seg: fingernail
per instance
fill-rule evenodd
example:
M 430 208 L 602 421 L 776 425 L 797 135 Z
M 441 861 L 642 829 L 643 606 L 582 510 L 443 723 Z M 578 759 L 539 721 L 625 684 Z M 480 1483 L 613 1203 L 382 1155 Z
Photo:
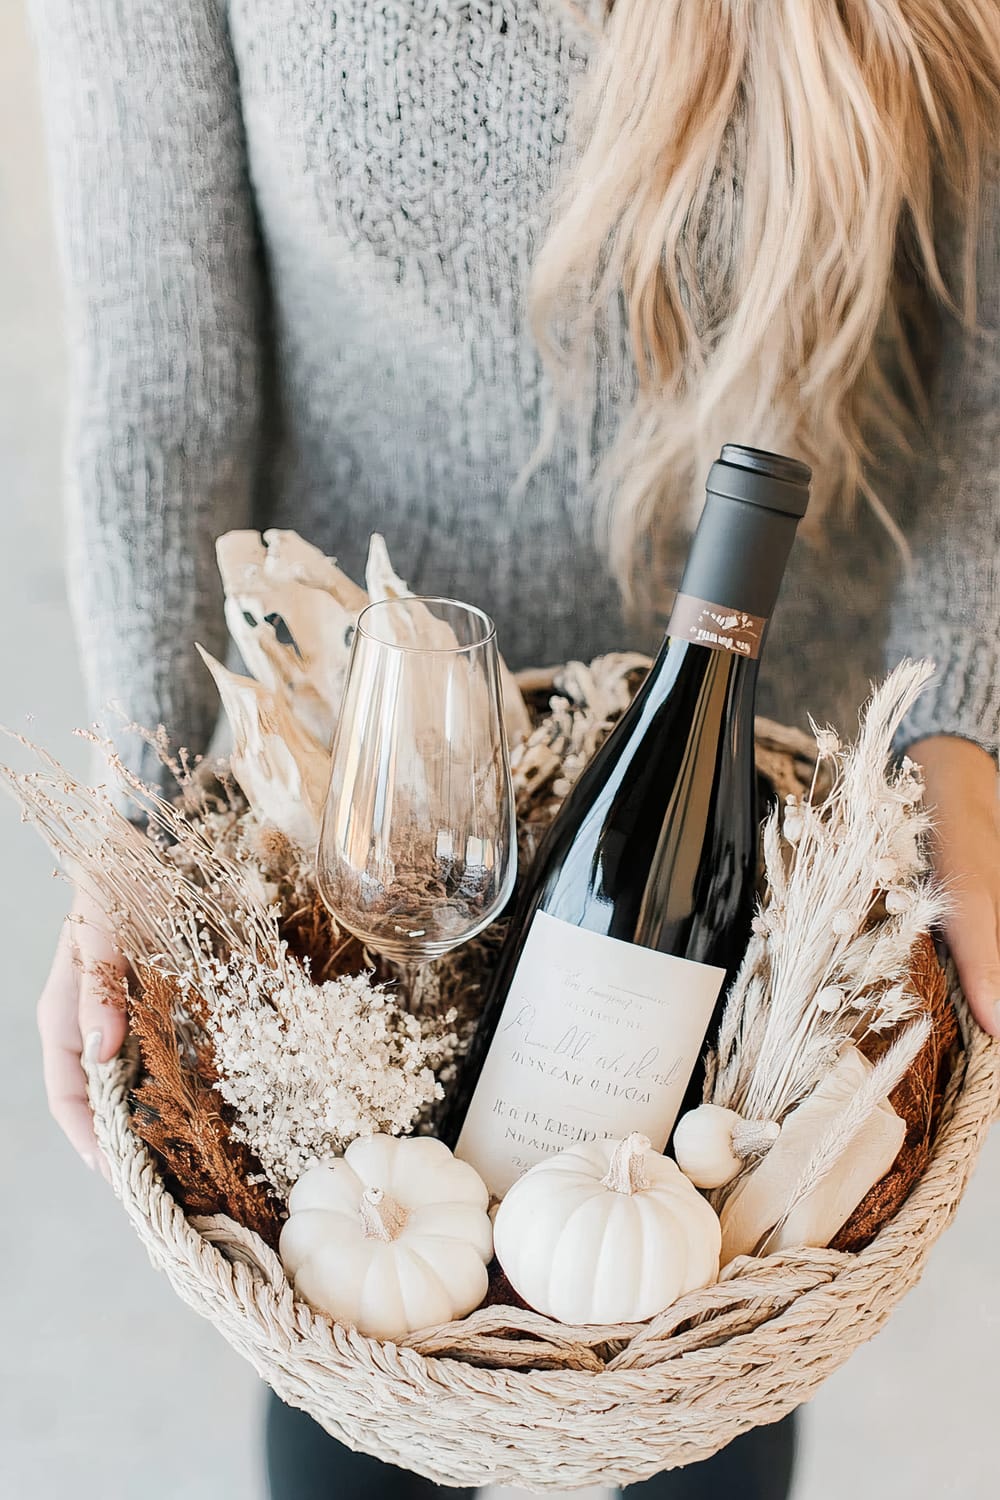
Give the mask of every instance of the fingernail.
M 102 1044 L 103 1034 L 101 1030 L 95 1029 L 88 1034 L 85 1040 L 84 1051 L 84 1057 L 87 1062 L 98 1063 Z
M 97 1160 L 93 1154 L 84 1154 L 82 1158 L 86 1166 L 92 1171 L 96 1171 L 97 1167 Z

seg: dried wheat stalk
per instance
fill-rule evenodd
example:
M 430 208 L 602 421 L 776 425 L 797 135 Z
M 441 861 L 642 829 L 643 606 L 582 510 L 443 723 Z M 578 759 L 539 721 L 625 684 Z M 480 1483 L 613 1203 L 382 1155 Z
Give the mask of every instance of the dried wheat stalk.
M 710 1064 L 705 1097 L 751 1120 L 780 1122 L 809 1095 L 832 1068 L 843 1047 L 877 1033 L 900 1032 L 861 1093 L 843 1110 L 816 1148 L 788 1204 L 786 1217 L 845 1149 L 878 1104 L 893 1090 L 926 1040 L 927 1024 L 906 981 L 915 944 L 940 920 L 946 901 L 929 874 L 926 844 L 928 826 L 918 768 L 906 759 L 894 765 L 891 753 L 894 732 L 933 671 L 932 663 L 902 663 L 875 692 L 865 709 L 857 742 L 845 751 L 833 729 L 814 727 L 819 763 L 832 773 L 830 790 L 817 799 L 814 786 L 805 796 L 788 795 L 766 821 L 763 839 L 767 894 L 754 923 L 754 936 L 726 1004 L 715 1055 Z

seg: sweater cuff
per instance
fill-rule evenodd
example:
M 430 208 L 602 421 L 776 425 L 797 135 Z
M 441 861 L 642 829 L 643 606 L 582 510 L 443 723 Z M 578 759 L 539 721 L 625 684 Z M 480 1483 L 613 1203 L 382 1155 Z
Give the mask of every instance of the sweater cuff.
M 996 757 L 1000 748 L 1000 641 L 957 628 L 941 627 L 918 654 L 930 656 L 937 664 L 936 673 L 900 726 L 895 739 L 895 748 L 902 754 L 919 739 L 936 735 L 951 735 L 969 740 Z

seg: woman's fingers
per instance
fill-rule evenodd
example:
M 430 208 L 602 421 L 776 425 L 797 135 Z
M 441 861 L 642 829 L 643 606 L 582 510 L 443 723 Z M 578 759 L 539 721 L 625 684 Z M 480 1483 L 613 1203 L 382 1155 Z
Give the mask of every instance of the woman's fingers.
M 996 762 L 981 748 L 957 737 L 939 736 L 917 743 L 909 754 L 924 767 L 927 803 L 935 824 L 934 851 L 936 871 L 951 902 L 951 911 L 945 923 L 945 935 L 969 1006 L 980 1025 L 993 1036 L 1000 1036 L 1000 808 Z
M 103 928 L 96 925 L 93 915 L 76 913 L 70 918 L 78 968 L 78 1025 L 83 1047 L 92 1050 L 95 1060 L 104 1063 L 116 1055 L 124 1041 L 126 1024 L 121 981 L 126 972 L 126 966 Z
M 953 911 L 946 924 L 946 937 L 966 999 L 975 1018 L 984 1029 L 994 1036 L 1000 1037 L 1000 935 L 998 931 L 998 912 L 1000 908 L 1000 871 L 994 872 L 991 884 L 985 871 L 980 879 L 956 877 L 951 889 Z
M 78 975 L 75 967 L 69 925 L 64 923 L 52 968 L 38 1004 L 37 1016 L 43 1056 L 43 1074 L 50 1112 L 73 1146 L 91 1168 L 97 1168 L 99 1155 L 86 1093 L 86 1083 L 81 1064 L 82 1041 L 79 1026 L 78 1001 Z
M 116 1053 L 125 1037 L 126 1022 L 123 1008 L 113 1002 L 121 999 L 119 980 L 127 970 L 94 908 L 79 897 L 62 929 L 53 964 L 38 1004 L 37 1015 L 43 1055 L 43 1073 L 50 1112 L 78 1153 L 93 1168 L 104 1169 L 93 1128 L 81 1058 L 85 1047 L 96 1060 L 106 1061 Z

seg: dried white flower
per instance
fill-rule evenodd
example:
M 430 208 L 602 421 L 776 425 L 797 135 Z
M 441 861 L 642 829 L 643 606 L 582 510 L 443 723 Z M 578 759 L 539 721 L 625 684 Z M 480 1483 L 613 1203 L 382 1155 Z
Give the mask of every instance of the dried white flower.
M 924 780 L 922 768 L 908 757 L 904 756 L 892 786 L 895 796 L 901 801 L 909 805 L 917 804 L 921 799 L 924 791 Z
M 826 985 L 817 992 L 814 1002 L 818 1009 L 827 1014 L 835 1014 L 843 1004 L 845 997 L 844 991 L 836 985 Z
M 882 856 L 874 863 L 873 870 L 875 884 L 880 887 L 885 887 L 895 880 L 900 873 L 897 861 L 890 856 Z
M 882 991 L 877 1009 L 872 1012 L 869 1019 L 869 1029 L 877 1034 L 891 1030 L 913 1016 L 915 1008 L 914 996 L 906 985 L 902 983 L 890 986 Z
M 853 934 L 857 926 L 857 920 L 847 908 L 840 908 L 834 912 L 831 920 L 830 929 L 835 936 L 842 937 L 847 937 Z
M 798 843 L 804 831 L 804 822 L 802 818 L 797 816 L 786 816 L 783 825 L 783 830 L 786 840 L 793 845 Z
M 207 1025 L 220 1075 L 218 1089 L 235 1111 L 234 1136 L 247 1142 L 275 1187 L 285 1193 L 310 1163 L 341 1152 L 356 1137 L 380 1132 L 409 1133 L 443 1093 L 434 1072 L 450 1059 L 458 1040 L 450 1029 L 453 1013 L 438 1022 L 421 1021 L 404 1011 L 389 991 L 373 985 L 368 974 L 355 974 L 314 986 L 304 968 L 288 960 L 276 971 L 244 959 L 204 961 L 190 981 L 198 984 L 207 1009 Z
M 905 887 L 899 886 L 888 891 L 885 898 L 886 911 L 892 915 L 900 915 L 908 911 L 914 903 L 913 893 Z

